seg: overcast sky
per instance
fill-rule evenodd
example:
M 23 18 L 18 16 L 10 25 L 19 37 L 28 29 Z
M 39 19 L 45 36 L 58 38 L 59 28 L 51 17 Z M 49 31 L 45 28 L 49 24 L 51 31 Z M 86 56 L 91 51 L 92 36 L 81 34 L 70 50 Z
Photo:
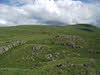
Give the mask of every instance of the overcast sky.
M 48 25 L 63 25 L 78 24 L 82 23 L 87 24 L 92 24 L 96 26 L 100 27 L 100 0 L 0 0 L 0 26 L 6 26 L 21 25 L 28 24 L 39 25 L 37 24 L 45 25 L 43 24 Z

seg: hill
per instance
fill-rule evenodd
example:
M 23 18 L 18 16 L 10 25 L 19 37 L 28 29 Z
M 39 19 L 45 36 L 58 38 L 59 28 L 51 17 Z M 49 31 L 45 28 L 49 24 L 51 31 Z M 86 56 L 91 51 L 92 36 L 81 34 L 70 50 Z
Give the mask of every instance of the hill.
M 24 25 L 20 26 L 4 27 L 0 27 L 0 75 L 100 75 L 100 28 L 94 27 L 96 26 L 86 25 L 81 24 L 79 25 L 61 26 L 55 26 L 37 25 Z

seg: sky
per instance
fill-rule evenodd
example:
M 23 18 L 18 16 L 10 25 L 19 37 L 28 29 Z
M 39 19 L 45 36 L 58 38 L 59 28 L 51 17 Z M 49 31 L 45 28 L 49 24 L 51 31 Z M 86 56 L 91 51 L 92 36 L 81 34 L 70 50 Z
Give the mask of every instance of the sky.
M 0 26 L 8 26 L 25 25 L 65 25 L 82 24 L 91 24 L 95 26 L 100 27 L 100 0 L 0 0 Z

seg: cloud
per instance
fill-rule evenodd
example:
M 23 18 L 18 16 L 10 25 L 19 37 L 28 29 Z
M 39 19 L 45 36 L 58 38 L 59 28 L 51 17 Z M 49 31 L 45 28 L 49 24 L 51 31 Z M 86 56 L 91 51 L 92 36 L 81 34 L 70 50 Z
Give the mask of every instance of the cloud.
M 6 24 L 6 21 L 2 20 L 0 20 L 0 24 Z
M 81 1 L 65 0 L 11 0 L 11 5 L 0 4 L 0 22 L 5 25 L 15 25 L 32 24 L 37 24 L 35 25 L 39 24 L 56 25 L 61 25 L 74 24 L 83 23 L 92 24 L 96 26 L 100 26 L 99 23 L 100 25 L 100 6 L 97 1 L 95 4 L 94 2 L 88 3 L 84 3 Z

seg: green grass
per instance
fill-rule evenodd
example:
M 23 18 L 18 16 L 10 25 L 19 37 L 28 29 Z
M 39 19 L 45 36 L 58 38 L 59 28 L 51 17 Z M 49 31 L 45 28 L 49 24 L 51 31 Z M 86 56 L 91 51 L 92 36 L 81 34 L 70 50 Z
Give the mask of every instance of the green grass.
M 21 40 L 27 41 L 25 44 L 14 47 L 2 54 L 0 54 L 0 75 L 73 75 L 74 73 L 78 74 L 79 73 L 85 72 L 87 73 L 82 75 L 91 75 L 90 73 L 94 73 L 97 71 L 95 70 L 100 70 L 100 54 L 89 54 L 87 50 L 92 49 L 98 52 L 100 52 L 100 40 L 99 40 L 95 40 L 99 38 L 100 39 L 100 28 L 94 27 L 95 26 L 81 25 L 63 26 L 48 26 L 42 25 L 44 26 L 38 25 L 25 25 L 21 26 L 4 27 L 0 27 L 0 47 L 10 45 L 8 44 L 12 44 L 12 41 Z M 83 48 L 81 49 L 76 48 L 72 48 L 69 46 L 64 46 L 60 44 L 66 42 L 73 42 L 77 43 L 78 46 L 83 46 Z M 80 40 L 81 39 L 84 41 L 78 40 L 68 40 L 63 38 L 67 35 L 78 36 Z M 90 67 L 78 66 L 76 65 L 80 65 L 84 64 L 87 63 L 91 65 Z M 41 48 L 37 50 L 34 50 L 31 48 L 35 47 L 39 47 L 37 46 L 41 46 Z M 58 38 L 59 39 L 64 39 L 62 40 L 57 40 L 57 38 L 54 36 L 58 36 L 56 35 L 63 36 Z M 58 67 L 56 66 L 60 64 L 64 65 L 65 66 Z M 93 62 L 89 61 L 91 60 L 92 57 L 94 60 Z M 48 59 L 48 55 L 51 55 L 50 59 L 49 57 Z M 79 74 L 81 75 L 83 74 Z M 72 65 L 74 66 L 71 66 Z

